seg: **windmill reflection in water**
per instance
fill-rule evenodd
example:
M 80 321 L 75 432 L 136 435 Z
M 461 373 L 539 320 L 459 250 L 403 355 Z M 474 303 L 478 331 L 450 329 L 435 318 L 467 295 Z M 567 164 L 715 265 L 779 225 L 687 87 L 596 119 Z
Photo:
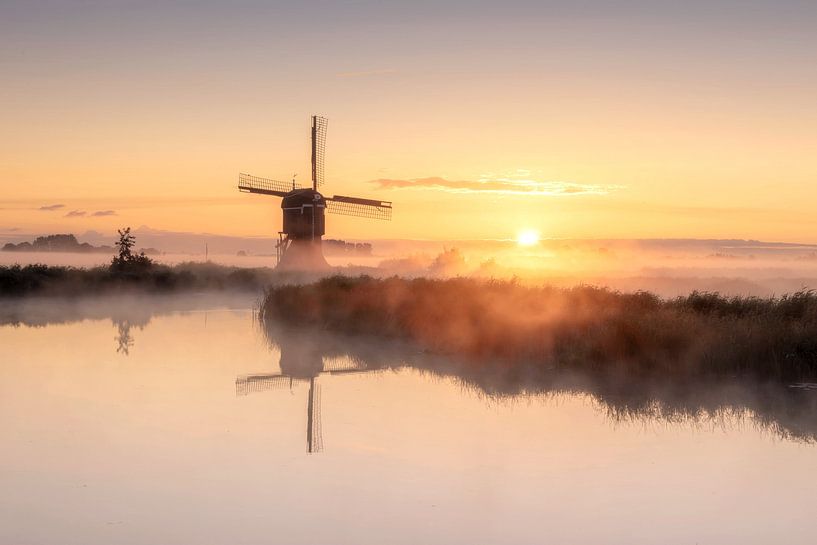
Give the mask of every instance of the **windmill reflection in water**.
M 380 371 L 382 367 L 374 367 L 363 360 L 335 351 L 328 345 L 306 335 L 289 333 L 270 340 L 280 348 L 280 373 L 250 374 L 236 377 L 236 396 L 244 396 L 258 392 L 287 389 L 292 390 L 295 386 L 308 383 L 307 421 L 306 440 L 308 453 L 314 453 L 323 451 L 321 423 L 321 392 L 318 380 L 321 375 L 346 375 Z

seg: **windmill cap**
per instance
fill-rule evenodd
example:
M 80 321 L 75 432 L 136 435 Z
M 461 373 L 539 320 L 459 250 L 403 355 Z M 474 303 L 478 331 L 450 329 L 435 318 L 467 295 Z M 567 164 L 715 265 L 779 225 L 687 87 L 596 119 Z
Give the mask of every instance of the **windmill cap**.
M 282 208 L 289 208 L 298 207 L 306 205 L 320 204 L 325 205 L 325 199 L 320 193 L 311 189 L 296 189 L 282 198 Z

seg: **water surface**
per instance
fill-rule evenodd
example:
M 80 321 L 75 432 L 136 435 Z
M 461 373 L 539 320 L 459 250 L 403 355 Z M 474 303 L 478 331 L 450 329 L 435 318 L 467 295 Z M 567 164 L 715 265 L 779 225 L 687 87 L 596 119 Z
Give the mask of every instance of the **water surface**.
M 692 392 L 669 387 L 646 394 L 610 381 L 558 376 L 548 385 L 509 385 L 416 352 L 366 340 L 327 339 L 326 333 L 277 331 L 271 340 L 256 324 L 252 298 L 225 295 L 218 298 L 80 300 L 56 306 L 46 301 L 5 304 L 0 317 L 0 543 L 18 544 L 481 543 L 815 543 L 817 449 L 811 438 L 817 426 L 816 392 L 800 388 L 774 390 L 737 383 L 702 384 Z

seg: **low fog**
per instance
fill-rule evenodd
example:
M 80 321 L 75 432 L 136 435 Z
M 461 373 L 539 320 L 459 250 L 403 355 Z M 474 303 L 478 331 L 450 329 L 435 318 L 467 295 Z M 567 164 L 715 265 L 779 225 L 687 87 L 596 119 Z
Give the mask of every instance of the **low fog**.
M 523 282 L 568 287 L 583 284 L 610 288 L 626 292 L 649 291 L 665 298 L 685 295 L 694 290 L 719 292 L 725 295 L 773 296 L 817 287 L 817 245 L 734 240 L 544 240 L 532 246 L 520 246 L 514 241 L 374 241 L 371 255 L 327 253 L 327 260 L 335 269 L 333 273 L 355 275 L 363 273 L 375 276 L 436 277 L 464 276 L 502 279 L 515 278 Z M 188 253 L 178 251 L 181 246 L 174 245 L 175 252 L 152 256 L 157 262 L 169 265 L 207 260 L 217 264 L 246 268 L 271 268 L 275 266 L 274 247 L 271 240 L 242 245 L 243 239 L 222 238 L 230 242 L 215 242 L 205 255 L 203 249 Z M 88 268 L 109 263 L 111 255 L 97 254 L 0 252 L 0 265 L 38 263 Z

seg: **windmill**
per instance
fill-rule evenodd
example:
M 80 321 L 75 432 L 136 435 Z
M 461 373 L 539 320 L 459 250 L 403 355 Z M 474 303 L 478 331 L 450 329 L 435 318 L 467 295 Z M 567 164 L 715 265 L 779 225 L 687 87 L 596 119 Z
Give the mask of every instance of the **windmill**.
M 327 118 L 312 115 L 311 142 L 312 188 L 299 187 L 293 178 L 292 183 L 258 177 L 241 173 L 239 177 L 238 189 L 243 192 L 282 197 L 283 228 L 279 233 L 277 248 L 278 268 L 292 270 L 317 270 L 329 268 L 321 250 L 321 238 L 325 233 L 325 210 L 336 214 L 386 220 L 391 220 L 392 202 L 336 195 L 327 198 L 318 191 L 324 182 Z

